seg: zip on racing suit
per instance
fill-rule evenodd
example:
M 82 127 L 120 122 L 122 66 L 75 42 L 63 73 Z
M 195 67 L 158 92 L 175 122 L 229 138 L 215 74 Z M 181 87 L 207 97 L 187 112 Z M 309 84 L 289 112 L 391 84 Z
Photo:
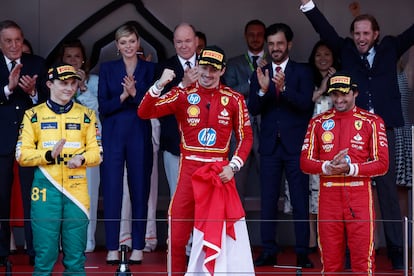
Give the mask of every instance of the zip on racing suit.
M 156 118 L 170 114 L 175 114 L 181 135 L 181 146 L 180 167 L 177 188 L 170 205 L 169 213 L 172 219 L 170 240 L 171 244 L 172 264 L 172 273 L 185 272 L 186 259 L 185 248 L 194 224 L 194 200 L 191 176 L 199 168 L 207 163 L 227 160 L 232 130 L 236 133 L 237 147 L 231 161 L 241 168 L 250 151 L 252 143 L 252 130 L 250 124 L 249 115 L 242 95 L 221 84 L 216 88 L 208 89 L 203 87 L 197 82 L 192 85 L 183 89 L 176 87 L 169 92 L 158 98 L 152 86 L 143 99 L 138 109 L 138 115 L 144 119 Z
M 374 219 L 375 219 L 371 186 L 371 177 L 385 174 L 388 169 L 389 160 L 388 155 L 388 146 L 384 122 L 380 117 L 357 107 L 343 113 L 332 109 L 312 119 L 309 123 L 301 154 L 301 169 L 307 174 L 320 174 L 319 211 L 318 225 L 319 237 L 319 244 L 323 266 L 324 275 L 344 270 L 345 235 L 351 254 L 351 264 L 354 275 L 371 275 L 375 267 L 374 260 Z M 344 175 L 326 175 L 325 167 L 334 157 L 337 153 L 348 147 L 348 154 L 346 158 L 350 168 L 349 174 Z

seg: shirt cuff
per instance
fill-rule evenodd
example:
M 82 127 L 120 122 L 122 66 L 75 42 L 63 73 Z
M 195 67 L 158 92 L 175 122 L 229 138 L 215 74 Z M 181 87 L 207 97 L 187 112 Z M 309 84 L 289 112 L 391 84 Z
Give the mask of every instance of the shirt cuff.
M 230 162 L 231 163 L 235 164 L 239 169 L 244 165 L 244 164 L 243 160 L 239 157 L 237 156 L 233 156 Z
M 359 168 L 357 164 L 354 164 L 350 163 L 349 165 L 350 169 L 348 174 L 346 175 L 349 176 L 358 176 L 359 170 Z
M 323 162 L 322 166 L 322 170 L 323 174 L 327 175 L 328 173 L 326 167 L 327 166 L 330 164 L 330 161 L 326 161 L 324 162 Z
M 313 9 L 315 6 L 314 2 L 312 0 L 310 1 L 309 2 L 305 4 L 300 6 L 300 10 L 303 12 L 307 12 Z
M 151 86 L 149 90 L 150 95 L 155 98 L 158 98 L 160 96 L 162 89 L 160 91 L 157 87 L 155 83 L 154 85 Z
M 33 94 L 31 95 L 30 96 L 32 100 L 33 104 L 37 104 L 38 102 L 38 94 L 36 90 L 35 90 Z
M 257 94 L 261 97 L 265 95 L 266 93 L 261 90 L 260 88 Z
M 7 99 L 8 99 L 8 98 L 13 92 L 14 91 L 10 91 L 7 84 L 6 86 L 5 84 L 4 88 L 4 92 Z

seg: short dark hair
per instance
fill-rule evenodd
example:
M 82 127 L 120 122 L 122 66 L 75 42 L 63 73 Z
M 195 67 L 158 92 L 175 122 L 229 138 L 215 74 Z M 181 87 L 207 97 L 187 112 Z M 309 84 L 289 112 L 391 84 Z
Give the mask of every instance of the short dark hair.
M 287 42 L 291 42 L 293 38 L 294 35 L 292 30 L 291 29 L 287 24 L 283 23 L 276 23 L 267 27 L 265 33 L 265 37 L 268 38 L 268 36 L 274 35 L 275 34 L 279 32 L 283 32 L 285 35 Z
M 198 38 L 204 40 L 206 45 L 207 45 L 207 39 L 205 33 L 204 33 L 200 31 L 196 31 L 195 34 Z
M 26 45 L 29 49 L 30 53 L 32 54 L 34 53 L 33 48 L 30 42 L 26 39 L 23 40 L 23 45 Z
M 263 27 L 263 29 L 267 29 L 266 28 L 265 24 L 261 21 L 257 19 L 252 19 L 254 20 L 250 20 L 245 26 L 244 33 L 246 33 L 248 28 L 249 27 L 253 25 L 258 25 Z

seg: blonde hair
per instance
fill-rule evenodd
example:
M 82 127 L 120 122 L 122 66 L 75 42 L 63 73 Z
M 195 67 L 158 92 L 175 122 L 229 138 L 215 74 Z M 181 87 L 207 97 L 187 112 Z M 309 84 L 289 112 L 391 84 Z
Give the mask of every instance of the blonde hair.
M 122 37 L 128 36 L 132 34 L 135 34 L 137 38 L 138 39 L 139 39 L 139 35 L 137 30 L 134 25 L 129 24 L 125 24 L 118 28 L 115 33 L 115 40 L 117 41 Z

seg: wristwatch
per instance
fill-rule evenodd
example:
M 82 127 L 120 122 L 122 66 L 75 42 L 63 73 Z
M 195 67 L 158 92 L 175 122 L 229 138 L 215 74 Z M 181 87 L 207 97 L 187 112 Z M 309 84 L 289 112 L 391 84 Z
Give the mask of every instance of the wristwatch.
M 240 169 L 235 163 L 231 162 L 230 161 L 229 166 L 232 170 L 234 174 L 235 173 L 239 171 Z

